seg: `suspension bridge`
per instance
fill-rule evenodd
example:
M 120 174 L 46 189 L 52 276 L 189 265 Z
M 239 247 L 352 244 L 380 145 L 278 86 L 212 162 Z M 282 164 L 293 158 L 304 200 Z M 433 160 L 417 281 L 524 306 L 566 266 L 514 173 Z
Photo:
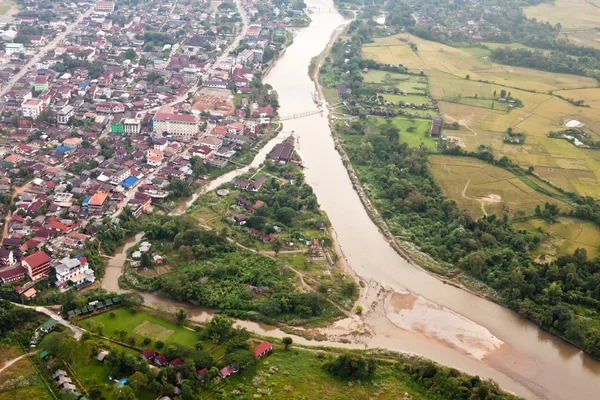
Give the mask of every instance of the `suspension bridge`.
M 318 114 L 322 114 L 323 110 L 314 110 L 310 111 L 284 116 L 279 118 L 279 121 L 283 121 L 288 120 L 301 118 L 309 116 Z
M 307 7 L 307 11 L 308 10 L 312 12 L 330 12 L 333 10 L 330 8 L 324 8 L 316 7 L 312 6 L 314 7 Z

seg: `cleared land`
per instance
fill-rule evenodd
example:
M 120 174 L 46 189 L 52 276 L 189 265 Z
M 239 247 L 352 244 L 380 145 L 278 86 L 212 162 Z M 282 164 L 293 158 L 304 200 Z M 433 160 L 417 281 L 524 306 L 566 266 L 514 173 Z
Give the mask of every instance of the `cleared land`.
M 455 48 L 404 34 L 375 39 L 374 43 L 364 47 L 365 55 L 380 61 L 387 62 L 377 57 L 386 51 L 390 54 L 411 51 L 413 55 L 407 58 L 408 63 L 399 62 L 416 72 L 422 69 L 429 80 L 429 91 L 439 102 L 441 112 L 447 122 L 458 121 L 462 128 L 458 131 L 444 131 L 467 150 L 475 150 L 481 145 L 490 146 L 497 157 L 508 156 L 525 167 L 533 166 L 537 174 L 566 190 L 600 198 L 600 187 L 598 179 L 600 175 L 600 151 L 579 148 L 568 142 L 546 137 L 549 132 L 565 129 L 565 123 L 572 119 L 583 122 L 585 131 L 595 140 L 600 140 L 600 89 L 596 80 L 590 78 L 494 64 L 488 58 L 489 51 L 477 48 Z M 504 143 L 503 139 L 508 128 L 512 128 L 514 132 L 526 134 L 525 144 L 517 145 Z M 521 108 L 513 108 L 496 100 L 503 89 L 524 104 Z M 577 107 L 557 95 L 566 99 L 583 100 L 591 107 Z M 408 42 L 417 44 L 417 52 L 412 51 Z M 509 47 L 525 47 L 514 43 Z
M 541 206 L 546 202 L 556 203 L 563 208 L 569 208 L 567 204 L 537 191 L 533 188 L 537 185 L 547 190 L 552 189 L 531 177 L 521 178 L 501 168 L 490 165 L 474 158 L 437 155 L 430 155 L 430 161 L 433 173 L 438 183 L 446 195 L 456 201 L 460 208 L 467 210 L 472 216 L 477 217 L 497 213 L 506 210 L 514 215 L 531 214 L 537 205 Z
M 363 73 L 364 83 L 369 86 L 379 87 L 394 88 L 394 87 L 402 91 L 406 91 L 408 93 L 415 93 L 426 94 L 428 90 L 428 82 L 426 77 L 417 75 L 393 73 L 376 70 L 371 70 L 366 73 Z
M 535 234 L 548 234 L 535 253 L 540 261 L 549 261 L 563 255 L 572 254 L 578 248 L 582 248 L 586 249 L 589 259 L 594 258 L 599 255 L 600 237 L 600 228 L 590 222 L 569 218 L 561 217 L 551 225 L 540 219 L 531 219 L 524 222 L 518 222 L 514 224 L 515 228 L 526 230 Z

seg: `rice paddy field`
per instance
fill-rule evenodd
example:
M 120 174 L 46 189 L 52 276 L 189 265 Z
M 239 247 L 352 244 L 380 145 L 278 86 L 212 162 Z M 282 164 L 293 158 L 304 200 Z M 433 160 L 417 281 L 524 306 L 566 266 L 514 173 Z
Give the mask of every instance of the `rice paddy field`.
M 582 248 L 586 249 L 589 259 L 594 258 L 599 255 L 600 237 L 600 229 L 593 223 L 572 218 L 560 217 L 555 223 L 550 224 L 540 219 L 531 219 L 524 221 L 520 221 L 513 224 L 516 229 L 523 229 L 535 234 L 541 234 L 545 236 L 545 240 L 541 244 L 534 254 L 539 261 L 548 262 L 562 255 L 571 254 L 578 248 Z
M 544 183 L 529 176 L 525 177 L 519 177 L 504 169 L 490 165 L 475 158 L 438 155 L 431 155 L 429 159 L 433 173 L 438 183 L 446 195 L 456 201 L 459 207 L 466 210 L 475 218 L 500 212 L 505 210 L 514 216 L 531 215 L 537 205 L 541 206 L 546 202 L 552 202 L 567 210 L 571 207 L 566 203 L 539 192 L 534 188 L 539 187 L 559 195 L 554 190 Z
M 594 30 L 598 25 L 600 18 L 600 0 L 555 0 L 554 2 L 542 3 L 532 7 L 528 7 L 524 9 L 526 15 L 530 18 L 535 18 L 540 21 L 546 21 L 554 25 L 560 23 L 562 27 L 562 31 L 563 37 L 576 44 L 592 47 L 600 48 L 600 33 Z
M 488 58 L 489 51 L 481 48 L 456 48 L 425 40 L 406 34 L 378 38 L 363 48 L 364 55 L 381 62 L 391 62 L 404 65 L 412 72 L 418 73 L 422 70 L 427 78 L 431 95 L 439 101 L 441 113 L 446 122 L 458 121 L 461 126 L 460 131 L 445 131 L 466 150 L 475 150 L 481 145 L 490 146 L 496 157 L 507 156 L 526 168 L 532 166 L 537 174 L 566 190 L 600 198 L 600 151 L 578 147 L 564 140 L 548 138 L 547 133 L 565 129 L 568 121 L 575 120 L 580 122 L 584 130 L 593 140 L 600 140 L 600 87 L 595 79 L 573 75 L 553 73 L 492 63 Z M 525 144 L 517 145 L 504 143 L 503 138 L 508 128 L 526 135 Z M 493 100 L 503 90 L 523 102 L 522 107 L 515 108 Z M 584 100 L 589 107 L 578 107 L 557 96 L 567 99 Z M 418 49 L 415 53 L 408 43 L 414 43 Z M 514 43 L 510 47 L 525 47 Z M 378 75 L 372 74 L 372 80 L 376 80 Z M 580 0 L 558 0 L 576 2 Z

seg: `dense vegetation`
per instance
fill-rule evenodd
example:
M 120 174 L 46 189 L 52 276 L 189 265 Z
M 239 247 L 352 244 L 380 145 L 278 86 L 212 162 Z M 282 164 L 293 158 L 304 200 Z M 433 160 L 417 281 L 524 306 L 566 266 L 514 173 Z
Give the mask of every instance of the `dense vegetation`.
M 28 345 L 34 332 L 44 320 L 43 316 L 31 309 L 26 309 L 16 306 L 5 300 L 0 300 L 0 342 L 11 342 L 17 344 L 21 344 Z
M 317 293 L 299 293 L 294 286 L 295 274 L 290 270 L 277 264 L 275 260 L 246 251 L 239 250 L 222 235 L 217 233 L 200 229 L 193 219 L 162 216 L 151 220 L 145 224 L 144 229 L 147 239 L 167 243 L 172 248 L 176 249 L 179 256 L 189 260 L 172 267 L 171 273 L 152 278 L 146 278 L 140 275 L 131 273 L 123 278 L 123 283 L 131 285 L 141 290 L 157 291 L 171 298 L 221 310 L 232 316 L 269 321 L 285 321 L 291 324 L 299 324 L 324 320 L 340 315 L 339 311 Z

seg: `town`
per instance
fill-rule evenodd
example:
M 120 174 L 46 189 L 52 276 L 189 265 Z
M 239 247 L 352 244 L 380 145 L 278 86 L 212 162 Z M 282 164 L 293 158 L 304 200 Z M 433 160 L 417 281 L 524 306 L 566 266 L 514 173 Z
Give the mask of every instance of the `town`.
M 125 210 L 135 217 L 178 196 L 177 187 L 193 185 L 199 178 L 219 174 L 246 152 L 264 142 L 263 138 L 276 131 L 271 121 L 278 109 L 276 92 L 261 83 L 261 77 L 291 41 L 287 27 L 305 24 L 308 16 L 299 9 L 256 6 L 249 2 L 176 1 L 171 3 L 147 2 L 141 6 L 130 2 L 84 1 L 69 5 L 24 1 L 22 11 L 0 34 L 4 48 L 0 62 L 2 133 L 0 184 L 4 230 L 0 252 L 0 283 L 5 284 L 20 282 L 16 290 L 27 299 L 36 295 L 35 284 L 48 278 L 51 268 L 56 272 L 52 278 L 58 289 L 82 288 L 95 282 L 94 271 L 81 253 L 100 230 L 107 229 L 102 220 L 108 216 L 114 224 Z

